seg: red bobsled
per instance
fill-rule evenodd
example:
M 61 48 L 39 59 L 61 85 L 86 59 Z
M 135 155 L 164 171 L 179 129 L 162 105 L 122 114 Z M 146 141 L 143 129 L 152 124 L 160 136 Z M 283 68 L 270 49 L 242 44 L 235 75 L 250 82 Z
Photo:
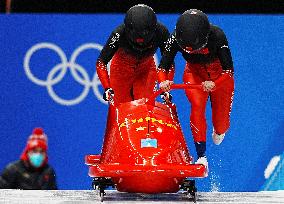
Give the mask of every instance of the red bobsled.
M 204 166 L 199 164 L 193 164 L 193 159 L 190 155 L 184 138 L 174 105 L 172 104 L 163 104 L 155 101 L 155 99 L 162 91 L 158 91 L 150 99 L 141 99 L 117 105 L 113 103 L 110 105 L 106 131 L 101 155 L 86 155 L 85 162 L 89 167 L 89 176 L 94 178 L 93 186 L 99 188 L 102 196 L 105 194 L 104 189 L 109 186 L 114 186 L 118 191 L 140 193 L 173 193 L 178 191 L 182 188 L 186 189 L 191 195 L 195 196 L 196 189 L 193 181 L 186 180 L 188 177 L 192 178 L 205 176 L 206 170 Z M 200 85 L 172 85 L 172 89 L 196 88 L 200 88 Z

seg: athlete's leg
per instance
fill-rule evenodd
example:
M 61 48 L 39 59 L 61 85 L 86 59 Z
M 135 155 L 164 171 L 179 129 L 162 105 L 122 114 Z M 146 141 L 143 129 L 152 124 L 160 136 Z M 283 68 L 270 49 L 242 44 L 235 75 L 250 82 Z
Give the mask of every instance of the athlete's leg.
M 112 60 L 110 68 L 110 82 L 111 86 L 114 91 L 114 96 L 115 100 L 117 103 L 121 103 L 128 102 L 133 100 L 133 98 L 131 94 L 131 90 L 133 86 L 134 76 L 135 76 L 133 66 L 127 62 L 127 58 L 123 52 L 119 52 L 117 53 L 116 53 Z
M 231 78 L 225 81 L 224 81 L 222 85 L 216 90 L 212 92 L 211 91 L 210 97 L 212 109 L 212 118 L 214 129 L 217 134 L 224 134 L 228 129 L 230 125 L 230 114 L 233 100 L 234 90 L 234 80 L 235 79 Z
M 199 158 L 200 157 L 205 156 L 206 146 L 206 130 L 207 128 L 205 115 L 206 105 L 208 98 L 209 94 L 199 89 L 189 89 L 185 91 L 187 97 L 191 104 L 190 124 L 194 141 L 196 146 L 196 150 Z M 195 74 L 187 69 L 186 68 L 184 75 L 183 80 L 184 78 L 184 83 L 197 84 L 201 84 L 202 80 Z
M 147 98 L 149 98 L 153 93 L 157 78 L 155 62 L 153 57 L 149 57 L 151 58 L 146 59 L 143 63 L 139 64 L 135 70 L 135 78 L 133 84 L 133 91 L 134 99 Z

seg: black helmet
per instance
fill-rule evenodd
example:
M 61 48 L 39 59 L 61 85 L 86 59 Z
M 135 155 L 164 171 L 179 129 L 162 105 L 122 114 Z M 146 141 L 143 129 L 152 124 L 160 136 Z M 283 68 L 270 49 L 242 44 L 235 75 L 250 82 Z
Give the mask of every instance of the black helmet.
M 136 43 L 142 45 L 149 43 L 152 39 L 154 35 L 157 25 L 157 18 L 152 8 L 146 5 L 140 4 L 139 4 L 130 8 L 127 12 L 124 21 L 125 26 L 126 30 L 126 35 L 128 39 L 132 41 L 132 43 Z
M 195 9 L 191 9 L 186 11 L 178 18 L 178 20 L 176 24 L 176 39 L 180 47 L 184 50 L 188 52 L 200 49 L 206 46 L 208 39 L 209 32 L 210 28 L 210 25 L 206 13 L 205 15 L 202 11 Z

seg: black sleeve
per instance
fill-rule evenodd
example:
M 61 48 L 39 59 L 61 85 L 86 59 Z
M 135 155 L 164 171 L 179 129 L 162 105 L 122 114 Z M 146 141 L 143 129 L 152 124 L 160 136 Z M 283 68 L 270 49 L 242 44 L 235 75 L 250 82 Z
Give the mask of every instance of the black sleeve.
M 174 59 L 179 49 L 178 48 L 177 42 L 176 42 L 174 34 L 172 34 L 168 39 L 166 42 L 164 50 L 162 57 L 162 58 L 158 67 L 164 69 L 168 71 L 173 63 L 174 63 Z
M 55 172 L 53 168 L 49 166 L 49 168 L 43 172 L 43 178 L 41 179 L 44 179 L 44 177 L 48 176 L 48 178 L 49 178 L 47 182 L 43 182 L 42 186 L 41 187 L 42 190 L 57 190 L 58 188 L 57 189 L 56 177 Z
M 117 27 L 111 34 L 102 50 L 98 58 L 100 60 L 106 64 L 110 61 L 117 50 L 118 49 L 120 40 L 124 30 L 124 25 L 121 25 Z
M 163 56 L 166 50 L 165 48 L 166 46 L 167 41 L 170 36 L 170 34 L 168 30 L 163 24 L 159 23 L 158 26 L 159 31 L 158 34 L 160 38 L 159 42 L 159 46 L 161 53 L 162 57 Z
M 0 189 L 13 189 L 16 184 L 16 178 L 17 170 L 15 165 L 13 164 L 9 164 L 3 171 L 0 177 Z
M 222 66 L 222 69 L 225 70 L 232 70 L 233 72 L 233 63 L 231 54 L 230 49 L 228 45 L 228 42 L 224 32 L 219 28 L 216 29 L 217 45 L 217 53 Z

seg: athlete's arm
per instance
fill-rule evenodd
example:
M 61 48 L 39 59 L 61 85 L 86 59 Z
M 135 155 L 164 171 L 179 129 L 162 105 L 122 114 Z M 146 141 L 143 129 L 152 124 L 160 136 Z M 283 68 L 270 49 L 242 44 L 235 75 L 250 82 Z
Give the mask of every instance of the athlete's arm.
M 233 77 L 234 71 L 232 58 L 230 50 L 227 39 L 223 31 L 219 28 L 216 30 L 217 42 L 217 53 L 219 60 L 220 60 L 223 71 L 220 77 L 218 77 L 214 82 L 217 89 L 223 82 L 232 77 Z
M 110 88 L 110 82 L 108 73 L 107 69 L 107 65 L 109 61 L 110 61 L 117 50 L 119 46 L 120 39 L 124 29 L 124 27 L 125 26 L 121 25 L 115 29 L 111 34 L 101 52 L 97 60 L 96 65 L 97 73 L 102 85 L 105 89 Z
M 170 34 L 168 30 L 164 25 L 160 24 L 159 26 L 160 30 L 161 34 L 160 32 L 161 39 L 159 45 L 160 50 L 162 58 L 166 53 L 166 45 L 168 38 L 169 40 Z M 173 81 L 175 72 L 175 70 L 174 61 L 170 66 L 169 70 L 167 72 L 167 78 L 171 81 Z
M 175 57 L 179 49 L 178 50 L 178 46 L 175 40 L 175 36 L 173 35 L 171 35 L 166 42 L 164 47 L 163 49 L 163 53 L 162 58 L 159 65 L 157 69 L 158 78 L 159 82 L 162 82 L 168 80 L 172 80 L 168 77 L 167 73 L 173 68 L 174 60 Z

